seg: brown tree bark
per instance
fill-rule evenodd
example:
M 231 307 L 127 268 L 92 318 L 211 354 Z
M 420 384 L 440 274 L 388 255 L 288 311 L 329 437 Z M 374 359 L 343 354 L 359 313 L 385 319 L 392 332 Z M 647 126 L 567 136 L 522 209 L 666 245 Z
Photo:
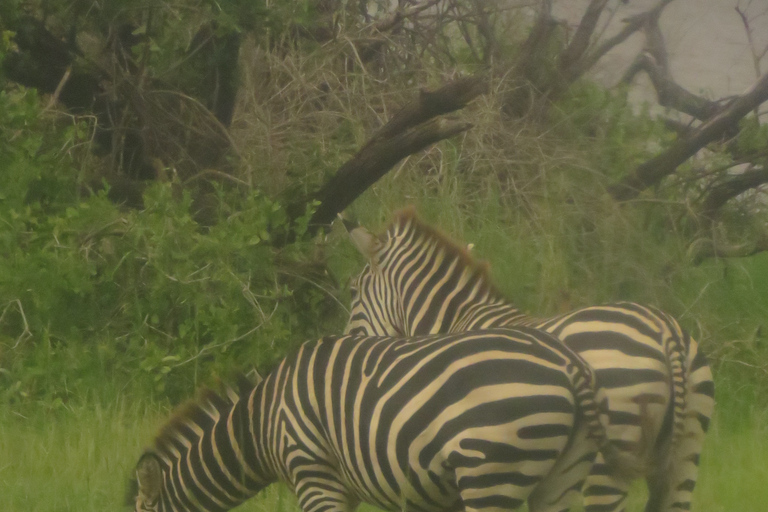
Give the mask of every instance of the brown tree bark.
M 486 91 L 487 83 L 485 76 L 478 75 L 459 79 L 446 85 L 435 91 L 422 91 L 416 99 L 406 105 L 363 146 L 358 153 L 342 166 L 314 197 L 320 204 L 310 221 L 310 234 L 331 223 L 347 206 L 391 169 L 400 160 L 437 142 L 465 131 L 472 126 L 468 123 L 434 118 L 463 108 L 472 100 Z
M 658 183 L 665 177 L 675 172 L 678 166 L 708 144 L 720 138 L 725 133 L 734 129 L 739 121 L 759 105 L 768 100 L 768 73 L 754 84 L 750 90 L 732 101 L 729 105 L 721 109 L 719 113 L 691 131 L 688 135 L 682 137 L 669 148 L 653 158 L 641 164 L 632 172 L 619 182 L 610 187 L 609 191 L 614 198 L 620 201 L 624 201 L 635 198 L 644 190 Z
M 713 186 L 710 190 L 702 203 L 701 214 L 706 218 L 713 220 L 717 217 L 719 211 L 726 202 L 740 195 L 749 190 L 768 183 L 768 169 L 764 167 L 758 167 L 745 170 L 743 173 L 733 175 L 726 180 Z

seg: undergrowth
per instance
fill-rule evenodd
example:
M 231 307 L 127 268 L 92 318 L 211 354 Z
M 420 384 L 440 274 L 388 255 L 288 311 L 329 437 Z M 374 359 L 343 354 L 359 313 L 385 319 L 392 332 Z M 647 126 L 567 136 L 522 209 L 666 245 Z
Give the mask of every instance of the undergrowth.
M 327 276 L 314 256 L 315 243 L 301 241 L 275 249 L 271 239 L 285 235 L 288 223 L 284 207 L 253 188 L 245 193 L 217 187 L 217 222 L 208 228 L 194 220 L 191 195 L 172 182 L 156 183 L 146 189 L 143 210 L 122 209 L 107 200 L 108 189 L 97 194 L 82 193 L 74 147 L 79 124 L 51 135 L 49 140 L 40 137 L 28 121 L 40 115 L 34 94 L 20 91 L 14 98 L 4 94 L 0 124 L 4 140 L 16 140 L 1 147 L 6 170 L 0 176 L 0 224 L 0 400 L 13 403 L 35 400 L 61 403 L 94 389 L 104 390 L 105 401 L 115 389 L 179 400 L 215 375 L 223 376 L 255 367 L 267 368 L 303 339 L 331 329 L 326 319 L 338 304 L 328 298 Z

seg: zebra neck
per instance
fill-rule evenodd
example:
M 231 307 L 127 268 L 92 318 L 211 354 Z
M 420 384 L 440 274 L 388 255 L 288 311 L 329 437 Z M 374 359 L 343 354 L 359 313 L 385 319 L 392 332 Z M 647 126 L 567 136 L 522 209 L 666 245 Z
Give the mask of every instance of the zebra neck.
M 190 405 L 167 425 L 156 443 L 155 454 L 164 467 L 164 498 L 170 502 L 167 510 L 205 510 L 211 512 L 223 512 L 231 509 L 247 500 L 276 479 L 265 467 L 259 441 L 252 433 L 259 430 L 258 421 L 251 413 L 253 398 L 259 394 L 259 386 L 246 396 L 224 398 L 211 394 L 199 403 Z

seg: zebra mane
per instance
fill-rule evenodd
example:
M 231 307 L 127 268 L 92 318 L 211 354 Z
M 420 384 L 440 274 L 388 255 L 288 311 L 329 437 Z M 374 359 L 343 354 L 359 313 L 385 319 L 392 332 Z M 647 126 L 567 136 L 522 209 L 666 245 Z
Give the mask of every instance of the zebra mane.
M 228 385 L 222 385 L 222 395 L 209 388 L 204 388 L 199 391 L 197 397 L 188 401 L 177 408 L 168 421 L 161 429 L 154 442 L 155 451 L 161 452 L 172 446 L 179 435 L 191 425 L 203 423 L 210 421 L 211 413 L 215 410 L 222 416 L 228 414 L 237 403 L 246 396 L 253 388 L 253 384 L 244 376 L 238 376 L 236 387 Z
M 227 397 L 223 397 L 211 389 L 204 389 L 199 392 L 198 398 L 190 400 L 179 407 L 176 410 L 168 421 L 161 429 L 155 440 L 154 444 L 156 450 L 162 451 L 173 444 L 179 434 L 187 427 L 193 424 L 198 424 L 210 417 L 210 412 L 213 408 L 221 413 L 230 410 L 236 402 Z
M 458 243 L 437 228 L 426 223 L 418 216 L 415 207 L 411 205 L 394 213 L 394 219 L 386 231 L 393 233 L 399 231 L 412 231 L 419 237 L 436 246 L 448 258 L 456 259 L 469 274 L 481 283 L 483 290 L 491 297 L 509 302 L 495 286 L 490 277 L 490 263 L 484 260 L 477 260 L 466 247 Z

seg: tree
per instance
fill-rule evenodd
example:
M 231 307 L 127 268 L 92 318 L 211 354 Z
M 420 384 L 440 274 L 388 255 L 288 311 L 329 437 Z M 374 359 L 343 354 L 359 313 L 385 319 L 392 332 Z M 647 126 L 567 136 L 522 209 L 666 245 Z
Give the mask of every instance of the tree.
M 2 63 L 7 78 L 49 94 L 73 113 L 93 116 L 95 145 L 111 154 L 110 177 L 115 192 L 121 183 L 157 179 L 174 179 L 211 195 L 210 181 L 247 188 L 254 186 L 251 177 L 238 177 L 241 157 L 230 126 L 238 95 L 259 93 L 241 90 L 236 66 L 246 39 L 272 64 L 257 87 L 285 89 L 278 62 L 294 55 L 323 61 L 333 80 L 319 78 L 304 88 L 318 99 L 299 108 L 323 111 L 322 98 L 334 87 L 344 89 L 361 77 L 382 92 L 399 89 L 407 94 L 423 80 L 432 82 L 414 99 L 380 103 L 382 111 L 398 110 L 396 116 L 380 115 L 368 128 L 368 141 L 340 141 L 353 156 L 325 173 L 321 182 L 303 181 L 301 194 L 285 186 L 292 216 L 300 218 L 309 203 L 319 202 L 308 233 L 324 226 L 398 162 L 436 142 L 468 130 L 470 123 L 439 117 L 457 111 L 479 96 L 493 90 L 509 129 L 520 123 L 534 127 L 546 119 L 553 106 L 567 97 L 606 54 L 634 34 L 643 33 L 646 45 L 624 75 L 623 87 L 630 87 L 636 74 L 646 72 L 657 92 L 659 103 L 673 113 L 665 122 L 675 135 L 651 157 L 630 168 L 610 170 L 615 181 L 605 183 L 606 193 L 623 203 L 651 194 L 661 185 L 685 208 L 697 261 L 712 256 L 739 256 L 766 250 L 768 235 L 757 220 L 747 229 L 732 217 L 762 219 L 768 137 L 757 110 L 768 98 L 768 76 L 760 73 L 766 50 L 755 47 L 750 21 L 756 6 L 738 4 L 734 15 L 742 18 L 758 76 L 753 88 L 738 97 L 712 100 L 686 90 L 673 81 L 659 22 L 671 0 L 659 0 L 647 11 L 627 17 L 616 34 L 604 35 L 605 19 L 620 15 L 623 3 L 617 0 L 589 0 L 575 29 L 554 17 L 552 0 L 533 2 L 462 0 L 424 0 L 391 4 L 367 0 L 346 3 L 330 0 L 306 0 L 269 7 L 259 2 L 164 3 L 153 9 L 129 0 L 91 11 L 77 3 L 74 9 L 47 10 L 46 2 L 28 2 L 33 8 L 5 7 L 5 28 L 14 31 L 14 47 Z M 711 150 L 729 161 L 713 169 L 690 169 L 692 157 Z M 425 71 L 434 62 L 444 75 L 439 83 Z M 89 38 L 97 45 L 80 43 Z

